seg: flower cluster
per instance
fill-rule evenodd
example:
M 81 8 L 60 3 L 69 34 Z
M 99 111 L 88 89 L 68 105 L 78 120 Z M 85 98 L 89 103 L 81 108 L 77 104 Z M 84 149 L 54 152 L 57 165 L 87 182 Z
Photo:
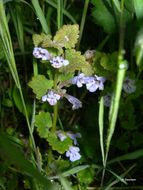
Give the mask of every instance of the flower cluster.
M 63 66 L 67 66 L 69 63 L 69 61 L 64 59 L 62 58 L 64 57 L 56 56 L 58 57 L 53 57 L 50 61 L 51 65 L 55 68 L 59 68 Z
M 81 134 L 79 133 L 74 133 L 70 132 L 64 133 L 61 131 L 57 131 L 57 135 L 60 140 L 60 141 L 64 141 L 67 137 L 71 138 L 73 141 L 73 143 L 74 145 L 78 145 L 77 138 L 81 138 Z
M 131 93 L 135 92 L 136 89 L 135 80 L 133 80 L 128 77 L 126 77 L 123 83 L 123 90 L 127 93 Z
M 44 102 L 48 101 L 51 106 L 52 104 L 52 106 L 57 104 L 57 101 L 61 98 L 59 94 L 55 93 L 53 90 L 49 90 L 47 94 L 43 96 L 42 97 L 42 101 Z
M 71 132 L 64 133 L 61 131 L 57 131 L 57 135 L 60 140 L 60 141 L 64 141 L 67 137 L 71 138 L 73 140 L 73 144 L 76 145 L 78 145 L 77 138 L 81 138 L 81 134 L 79 133 L 75 133 L 75 134 Z M 66 153 L 66 157 L 69 157 L 70 161 L 73 162 L 80 159 L 81 157 L 80 153 L 78 152 L 80 151 L 79 147 L 75 146 L 70 146 L 68 151 Z
M 35 47 L 33 51 L 33 56 L 36 58 L 44 60 L 44 61 L 49 60 L 50 60 L 52 56 L 51 55 L 48 51 L 48 50 L 38 47 Z
M 72 105 L 72 110 L 74 110 L 78 109 L 82 107 L 82 102 L 73 96 L 66 94 L 62 94 L 56 93 L 56 91 L 52 89 L 50 90 L 49 90 L 47 94 L 43 96 L 42 97 L 42 101 L 44 102 L 48 101 L 50 105 L 54 106 L 55 104 L 56 106 L 58 99 L 59 101 L 61 97 L 65 97 Z
M 73 144 L 76 145 L 78 145 L 77 138 L 81 138 L 81 134 L 79 133 L 75 133 L 75 134 L 71 132 L 67 132 L 67 135 L 73 140 Z
M 76 76 L 69 81 L 73 84 L 75 84 L 79 87 L 82 87 L 84 83 L 86 86 L 87 90 L 89 90 L 91 92 L 95 92 L 97 89 L 102 90 L 104 89 L 104 83 L 106 79 L 103 77 L 98 77 L 97 75 L 93 76 L 85 76 L 84 73 L 81 73 L 77 76 Z
M 80 151 L 79 147 L 73 146 L 72 145 L 66 153 L 66 157 L 69 157 L 70 161 L 73 162 L 78 160 L 82 157 L 81 156 L 79 152 Z
M 48 61 L 50 62 L 52 67 L 57 68 L 61 68 L 63 66 L 67 66 L 69 63 L 69 61 L 64 59 L 64 58 L 59 56 L 53 57 L 52 54 L 49 53 L 49 51 L 43 48 L 39 47 L 35 47 L 33 51 L 33 55 L 35 58 L 42 59 L 44 61 Z

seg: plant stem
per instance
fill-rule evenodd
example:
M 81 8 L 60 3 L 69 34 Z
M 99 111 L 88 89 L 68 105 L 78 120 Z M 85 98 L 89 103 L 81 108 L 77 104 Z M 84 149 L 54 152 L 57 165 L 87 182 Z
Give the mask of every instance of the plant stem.
M 23 106 L 24 110 L 27 123 L 27 125 L 29 130 L 31 142 L 33 149 L 36 155 L 36 147 L 34 139 L 32 130 L 30 124 L 27 111 L 24 99 L 21 87 L 21 85 L 19 89 L 21 99 Z
M 63 6 L 63 0 L 57 0 L 57 23 L 58 29 L 60 29 L 62 25 L 63 19 L 63 10 L 62 12 Z M 54 104 L 54 115 L 53 119 L 52 132 L 55 132 L 56 131 L 56 127 L 58 116 L 58 102 L 55 106 Z M 55 91 L 57 89 L 58 75 L 58 70 L 55 71 L 54 82 L 54 87 Z
M 55 106 L 54 104 L 54 115 L 53 119 L 52 132 L 55 132 L 56 130 L 56 125 L 58 117 L 58 102 Z M 57 89 L 58 75 L 58 71 L 55 71 L 54 82 L 54 89 L 56 90 Z
M 119 44 L 118 62 L 118 68 L 116 81 L 115 92 L 113 97 L 112 100 L 109 113 L 109 127 L 107 137 L 106 146 L 106 150 L 104 163 L 103 165 L 104 167 L 102 175 L 101 184 L 101 188 L 103 185 L 106 168 L 108 156 L 111 140 L 115 130 L 115 127 L 118 113 L 120 98 L 121 95 L 123 82 L 125 74 L 127 68 L 127 64 L 125 60 L 124 59 L 123 45 L 124 39 L 124 25 L 123 18 L 124 4 L 124 0 L 122 0 L 121 3 L 121 8 L 120 23 L 120 27 Z
M 104 100 L 102 96 L 100 99 L 99 113 L 99 117 L 98 115 L 99 119 L 98 118 L 99 127 L 100 141 L 100 145 L 102 157 L 102 162 L 104 166 L 104 160 L 105 160 L 104 156 L 105 158 L 104 147 L 104 140 L 103 136 L 104 132 Z
M 112 34 L 108 34 L 101 42 L 97 48 L 98 51 L 101 51 L 105 45 L 106 43 L 109 39 L 111 35 Z
M 63 24 L 63 0 L 57 0 L 57 23 L 58 31 L 60 29 Z
M 85 2 L 82 16 L 80 27 L 79 40 L 78 41 L 77 48 L 75 49 L 79 50 L 80 45 L 83 33 L 84 25 L 85 25 L 85 21 L 87 13 L 88 8 L 89 0 L 85 0 Z
M 54 107 L 54 116 L 53 121 L 52 132 L 55 132 L 56 130 L 56 126 L 58 115 L 58 102 Z

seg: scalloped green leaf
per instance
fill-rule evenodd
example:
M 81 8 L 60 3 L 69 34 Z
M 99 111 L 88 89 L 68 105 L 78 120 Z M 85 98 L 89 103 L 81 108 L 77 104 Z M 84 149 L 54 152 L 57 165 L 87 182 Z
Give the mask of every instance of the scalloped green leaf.
M 43 75 L 38 75 L 34 77 L 33 76 L 32 81 L 31 81 L 27 84 L 32 88 L 34 93 L 36 94 L 36 98 L 39 99 L 41 99 L 42 96 L 46 94 L 47 90 L 52 88 L 53 86 L 53 80 L 49 80 Z
M 49 133 L 47 139 L 47 140 L 51 146 L 53 150 L 55 150 L 61 154 L 65 153 L 65 151 L 67 151 L 72 144 L 72 140 L 68 137 L 63 141 L 60 141 L 55 134 L 51 133 Z
M 42 44 L 41 46 L 46 48 L 47 47 L 52 47 L 53 41 L 52 40 L 52 36 L 51 35 L 42 33 L 41 35 L 43 39 Z
M 61 55 L 63 52 L 63 50 L 60 45 L 52 41 L 52 36 L 48 34 L 41 33 L 40 35 L 38 34 L 34 34 L 32 38 L 33 38 L 33 42 L 36 47 L 39 46 L 43 48 L 48 48 L 48 51 L 51 51 L 53 54 L 53 51 L 58 50 Z M 57 55 L 57 52 L 56 53 Z
M 100 61 L 101 66 L 105 69 L 109 71 L 117 71 L 117 58 L 118 54 L 119 53 L 115 52 L 111 54 L 107 54 L 103 53 Z
M 54 37 L 54 43 L 59 45 L 60 47 L 64 47 L 68 49 L 74 48 L 79 36 L 79 26 L 76 24 L 72 25 L 65 25 L 58 31 L 57 32 L 55 36 Z
M 69 49 L 71 50 L 66 50 L 65 53 L 65 57 L 69 62 L 70 64 L 65 67 L 63 67 L 59 70 L 66 73 L 73 73 L 77 70 L 81 71 L 87 75 L 91 75 L 93 72 L 91 65 L 86 61 L 84 56 L 80 54 L 82 53 L 78 51 L 73 50 L 75 49 Z
M 93 65 L 95 73 L 98 75 L 107 77 L 107 78 L 111 76 L 111 73 L 113 76 L 113 72 L 114 74 L 117 70 L 117 52 L 113 52 L 112 54 L 104 54 L 106 53 L 96 51 L 95 55 L 93 59 Z
M 43 40 L 42 36 L 38 34 L 34 34 L 32 37 L 33 43 L 35 47 L 36 45 L 36 47 L 40 44 L 41 44 Z
M 43 138 L 47 138 L 49 132 L 49 128 L 53 127 L 52 126 L 52 120 L 51 116 L 49 112 L 45 112 L 43 111 L 41 112 L 37 115 L 35 117 L 35 126 L 37 127 L 37 131 L 38 131 L 40 137 Z
M 40 33 L 42 34 L 35 34 L 32 36 L 33 42 L 35 46 L 40 46 L 45 48 L 49 47 L 53 47 L 53 45 L 52 36 L 48 34 Z

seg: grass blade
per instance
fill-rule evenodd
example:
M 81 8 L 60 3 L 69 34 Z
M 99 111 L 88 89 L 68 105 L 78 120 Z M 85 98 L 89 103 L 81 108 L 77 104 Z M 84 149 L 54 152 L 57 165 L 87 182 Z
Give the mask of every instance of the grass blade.
M 48 188 L 53 189 L 53 187 L 50 181 L 43 176 L 42 175 L 33 165 L 30 161 L 27 160 L 21 151 L 22 150 L 18 150 L 18 149 L 14 143 L 4 134 L 0 133 L 0 147 L 1 149 L 0 154 L 1 158 L 8 161 L 13 165 L 17 167 L 20 172 L 25 174 L 37 180 L 40 184 L 44 185 L 45 188 Z
M 127 170 L 122 174 L 120 175 L 122 176 L 116 176 L 117 174 L 115 176 L 118 178 L 115 180 L 106 187 L 105 190 L 111 190 L 112 188 L 111 187 L 121 181 L 122 183 L 123 181 L 126 182 L 124 178 L 136 165 L 135 164 L 133 165 Z M 110 171 L 113 175 L 116 173 L 111 172 L 113 171 L 107 170 Z M 128 186 L 127 189 L 129 188 Z M 125 187 L 124 189 L 126 189 Z M 113 189 L 114 189 L 114 188 L 113 187 Z M 136 188 L 135 187 L 135 189 L 136 189 Z
M 73 190 L 71 187 L 70 183 L 66 180 L 68 179 L 66 179 L 61 176 L 59 176 L 60 181 L 62 185 L 65 190 Z
M 67 11 L 63 8 L 62 10 L 64 15 L 68 17 L 73 23 L 74 24 L 76 24 L 77 23 L 73 16 Z M 51 6 L 57 9 L 57 4 L 49 0 L 45 0 L 45 2 L 46 2 Z
M 126 154 L 115 158 L 111 160 L 107 163 L 108 165 L 111 164 L 115 163 L 115 162 L 127 160 L 132 160 L 136 159 L 140 157 L 143 157 L 143 149 L 141 149 L 136 151 L 135 151 L 131 153 Z
M 13 20 L 14 25 L 18 41 L 19 45 L 20 48 L 22 53 L 24 53 L 24 39 L 23 24 L 21 10 L 21 6 L 16 4 L 17 5 L 12 6 L 14 5 L 9 4 L 9 8 L 12 20 Z
M 78 166 L 71 169 L 67 171 L 62 173 L 62 176 L 65 177 L 75 174 L 85 169 L 91 167 L 88 165 L 81 165 L 83 166 Z
M 4 5 L 3 6 L 3 1 L 0 1 L 0 38 L 2 42 L 3 50 L 10 70 L 16 85 L 19 91 L 23 107 L 23 109 L 25 113 L 27 124 L 29 131 L 32 144 L 31 145 L 34 151 L 36 152 L 36 148 L 34 138 L 32 133 L 27 110 L 23 95 L 22 90 L 20 83 L 18 74 L 15 61 L 13 49 L 12 45 L 11 38 L 8 26 L 7 19 L 5 12 Z
M 18 88 L 19 88 L 18 77 L 18 75 L 15 63 L 13 51 L 11 40 L 9 33 L 8 24 L 7 26 L 7 21 L 6 17 L 5 12 L 2 1 L 0 1 L 0 36 L 3 48 L 3 50 L 5 54 L 5 56 L 7 60 L 9 67 L 10 70 L 14 80 Z
M 106 170 L 108 171 L 114 176 L 118 179 L 115 179 L 127 185 L 127 181 L 126 183 L 125 179 L 123 179 L 122 175 L 120 176 L 114 172 L 110 170 Z
M 104 166 L 105 155 L 104 150 L 104 141 L 103 137 L 104 131 L 104 123 L 103 125 L 104 121 L 104 100 L 102 96 L 100 100 L 99 113 L 98 121 L 99 123 L 99 128 L 100 140 L 100 144 L 102 156 L 102 161 Z
M 50 33 L 50 31 L 47 23 L 43 12 L 41 8 L 38 0 L 31 0 L 32 3 L 35 10 L 35 12 L 41 24 L 43 30 L 46 34 Z
M 122 86 L 126 70 L 127 66 L 127 63 L 124 61 L 120 61 L 119 66 L 119 67 L 117 75 L 116 85 L 115 94 L 112 99 L 110 111 L 109 118 L 109 128 L 107 136 L 106 147 L 106 153 L 107 155 L 109 150 L 111 139 L 112 137 L 114 132 L 117 118 L 119 106 L 120 99 L 122 88 Z M 122 68 L 123 65 L 123 70 Z

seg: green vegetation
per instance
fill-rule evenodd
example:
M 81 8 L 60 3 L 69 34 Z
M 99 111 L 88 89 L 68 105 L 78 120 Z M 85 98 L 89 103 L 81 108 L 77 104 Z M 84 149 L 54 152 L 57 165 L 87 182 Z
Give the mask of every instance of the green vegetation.
M 0 125 L 0 190 L 89 190 L 143 189 L 143 138 L 142 129 L 143 125 L 142 116 L 143 78 L 142 80 L 143 66 L 143 5 L 142 0 L 42 0 L 0 0 L 0 116 L 1 120 Z

